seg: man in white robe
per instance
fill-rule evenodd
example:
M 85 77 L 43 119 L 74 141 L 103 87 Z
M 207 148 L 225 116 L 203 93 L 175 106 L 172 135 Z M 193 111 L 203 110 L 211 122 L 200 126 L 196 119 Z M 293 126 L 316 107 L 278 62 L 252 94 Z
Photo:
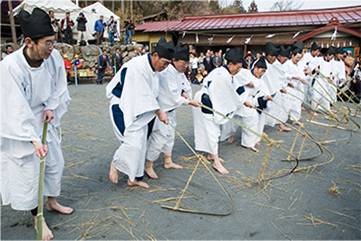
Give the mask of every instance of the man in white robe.
M 274 96 L 273 101 L 269 103 L 267 108 L 268 109 L 264 110 L 270 114 L 265 116 L 266 124 L 272 127 L 276 125 L 278 130 L 282 132 L 288 132 L 292 130 L 284 124 L 288 118 L 289 108 L 289 104 L 287 100 L 286 90 L 287 82 L 285 78 L 285 73 L 283 68 L 283 64 L 288 60 L 290 54 L 289 50 L 280 45 L 280 47 L 277 52 L 270 54 L 268 49 L 268 54 L 266 55 L 266 59 L 267 69 L 265 73 L 262 77 L 264 81 L 269 93 Z M 273 58 L 275 54 L 278 58 Z
M 265 121 L 265 117 L 263 112 L 267 107 L 267 103 L 272 100 L 272 96 L 270 95 L 265 83 L 262 77 L 266 72 L 267 68 L 266 60 L 262 57 L 262 58 L 255 60 L 252 65 L 248 75 L 242 76 L 243 78 L 246 77 L 250 81 L 251 85 L 245 86 L 245 91 L 247 94 L 247 98 L 243 104 L 236 113 L 241 119 L 244 128 L 242 128 L 242 135 L 241 146 L 242 146 L 255 152 L 258 152 L 257 146 L 260 143 L 263 132 Z
M 189 61 L 189 48 L 179 43 L 175 48 L 174 58 L 171 64 L 163 71 L 159 73 L 159 93 L 158 100 L 160 107 L 160 109 L 167 113 L 169 124 L 167 125 L 156 119 L 148 141 L 146 159 L 145 173 L 151 178 L 156 179 L 158 177 L 153 168 L 153 163 L 158 159 L 160 154 L 163 153 L 164 164 L 164 168 L 168 169 L 172 168 L 179 169 L 184 167 L 173 162 L 172 157 L 172 151 L 174 144 L 176 121 L 176 109 L 183 104 L 199 107 L 199 103 L 192 99 L 192 91 L 188 80 L 184 73 L 187 69 Z
M 332 68 L 334 72 L 333 71 L 333 75 L 334 79 L 332 84 L 330 84 L 333 88 L 329 89 L 331 90 L 332 99 L 334 103 L 335 102 L 337 101 L 337 90 L 346 80 L 346 75 L 345 64 L 343 61 L 343 52 L 342 48 L 337 48 L 335 52 L 335 56 L 334 59 L 331 60 L 333 66 Z
M 106 95 L 110 102 L 110 115 L 114 131 L 116 136 L 120 142 L 120 146 L 116 151 L 111 162 L 109 173 L 109 179 L 114 183 L 118 183 L 118 170 L 128 176 L 128 186 L 140 186 L 145 188 L 149 188 L 148 184 L 142 181 L 144 174 L 144 168 L 146 155 L 147 143 L 148 125 L 151 125 L 153 119 L 157 116 L 161 122 L 168 124 L 168 118 L 166 113 L 160 109 L 157 99 L 159 92 L 158 72 L 163 71 L 170 63 L 173 56 L 174 50 L 173 46 L 162 38 L 158 43 L 153 53 L 136 57 L 124 64 L 106 88 Z
M 311 89 L 312 77 L 310 77 L 310 70 L 315 68 L 321 60 L 323 58 L 319 57 L 321 47 L 315 42 L 314 41 L 311 45 L 310 52 L 306 52 L 303 56 L 299 63 L 299 65 L 305 73 L 305 79 L 308 83 L 304 85 L 305 89 L 304 88 L 305 96 L 305 100 L 304 98 L 305 103 L 310 104 L 311 100 L 311 93 L 312 93 Z
M 231 118 L 234 113 L 239 107 L 239 94 L 244 93 L 244 88 L 236 89 L 233 84 L 233 77 L 238 73 L 241 68 L 242 56 L 242 52 L 239 48 L 229 49 L 225 56 L 228 64 L 226 67 L 219 67 L 211 71 L 204 80 L 202 87 L 195 95 L 194 99 L 200 102 L 204 105 L 210 108 L 220 112 L 224 115 Z M 213 160 L 213 168 L 222 174 L 227 174 L 230 172 L 222 165 L 222 159 L 219 157 L 218 148 L 219 139 L 221 134 L 221 126 L 230 120 L 206 108 L 202 107 L 203 108 L 193 108 L 193 116 L 194 130 L 195 146 L 196 150 L 208 153 L 208 159 Z
M 331 47 L 326 50 L 322 59 L 321 60 L 317 60 L 317 64 L 311 62 L 311 65 L 315 68 L 310 71 L 314 73 L 311 87 L 312 85 L 311 92 L 312 90 L 311 106 L 314 111 L 319 110 L 325 112 L 331 111 L 331 105 L 336 97 L 336 90 L 334 85 L 333 87 L 334 81 L 334 71 L 333 67 L 334 67 L 332 60 L 334 58 L 334 54 L 335 48 Z M 332 84 L 328 82 L 328 81 L 332 81 Z
M 304 85 L 307 84 L 303 70 L 299 67 L 298 62 L 302 59 L 302 50 L 294 46 L 291 55 L 291 59 L 287 61 L 284 65 L 286 76 L 288 83 L 287 91 L 290 104 L 290 111 L 289 115 L 291 120 L 296 124 L 299 123 L 301 116 L 301 106 L 303 102 L 304 98 Z
M 44 196 L 48 196 L 47 205 L 48 209 L 64 214 L 71 214 L 73 209 L 59 204 L 55 197 L 60 195 L 62 174 L 64 163 L 58 130 L 61 118 L 66 111 L 70 99 L 67 87 L 66 76 L 62 57 L 58 51 L 53 49 L 55 37 L 48 14 L 39 8 L 35 8 L 31 14 L 22 10 L 19 14 L 20 25 L 24 36 L 24 46 L 0 62 L 0 71 L 2 75 L 0 101 L 2 113 L 1 119 L 0 140 L 1 173 L 0 180 L 0 188 L 2 205 L 9 205 L 16 210 L 30 210 L 34 218 L 37 214 L 38 196 L 38 188 L 40 165 L 39 157 L 47 155 L 45 160 L 44 189 Z M 44 121 L 48 122 L 47 145 L 41 144 L 42 127 Z M 44 219 L 43 228 L 43 240 L 49 240 L 54 238 Z

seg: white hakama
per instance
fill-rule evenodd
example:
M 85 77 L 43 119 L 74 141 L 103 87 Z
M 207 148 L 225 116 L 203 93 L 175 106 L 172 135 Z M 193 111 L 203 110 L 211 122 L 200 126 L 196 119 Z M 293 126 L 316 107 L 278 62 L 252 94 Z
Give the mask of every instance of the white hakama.
M 242 146 L 248 147 L 253 149 L 257 143 L 261 141 L 261 136 L 263 132 L 265 121 L 265 117 L 263 113 L 256 109 L 257 108 L 264 108 L 260 104 L 260 100 L 264 100 L 264 96 L 268 95 L 268 90 L 263 80 L 256 78 L 248 69 L 249 73 L 247 76 L 250 82 L 254 83 L 254 88 L 246 87 L 246 93 L 248 94 L 247 101 L 250 101 L 255 108 L 248 107 L 243 104 L 240 108 L 235 114 L 241 116 L 241 121 L 244 128 L 242 128 L 242 138 L 241 142 Z
M 331 78 L 333 78 L 332 74 L 333 70 L 333 65 L 331 61 L 326 61 L 322 58 L 319 62 L 319 67 L 318 67 L 321 74 L 321 75 L 315 77 L 313 82 L 312 89 L 312 96 L 311 105 L 313 110 L 329 111 L 332 102 L 336 97 L 336 91 L 335 87 L 330 84 L 323 76 Z
M 287 94 L 281 92 L 280 90 L 287 87 L 287 82 L 283 65 L 277 60 L 272 64 L 267 63 L 267 68 L 266 73 L 262 77 L 265 82 L 265 86 L 268 88 L 268 92 L 273 96 L 273 100 L 267 103 L 267 107 L 264 111 L 270 114 L 268 115 L 265 114 L 265 124 L 272 127 L 278 124 L 284 123 L 288 120 L 289 110 L 290 112 L 290 107 Z
M 169 65 L 166 69 L 159 74 L 159 92 L 158 101 L 161 110 L 166 112 L 168 116 L 169 124 L 167 125 L 157 119 L 156 119 L 150 136 L 148 141 L 146 159 L 152 161 L 156 161 L 161 153 L 171 156 L 174 143 L 176 123 L 176 108 L 183 104 L 187 103 L 187 99 L 182 96 L 184 92 L 190 99 L 192 94 L 189 82 L 184 73 L 178 72 L 173 65 Z
M 287 81 L 292 84 L 295 88 L 289 87 L 285 88 L 289 94 L 288 93 L 288 98 L 290 105 L 290 113 L 289 113 L 291 121 L 299 121 L 301 117 L 301 107 L 305 96 L 304 91 L 305 88 L 303 83 L 301 81 L 293 79 L 293 77 L 299 77 L 303 79 L 305 79 L 304 73 L 303 72 L 299 67 L 298 65 L 293 63 L 292 60 L 289 60 L 284 64 L 286 76 Z

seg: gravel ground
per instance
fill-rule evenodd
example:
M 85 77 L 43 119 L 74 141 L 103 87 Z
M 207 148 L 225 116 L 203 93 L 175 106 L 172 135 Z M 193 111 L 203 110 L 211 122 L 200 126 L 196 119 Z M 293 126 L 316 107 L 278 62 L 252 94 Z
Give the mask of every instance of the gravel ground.
M 267 147 L 266 143 L 262 144 L 260 153 L 256 154 L 240 147 L 240 132 L 236 144 L 221 143 L 220 154 L 230 172 L 228 176 L 215 175 L 230 193 L 232 200 L 227 197 L 206 168 L 200 166 L 194 176 L 182 202 L 182 207 L 216 213 L 228 212 L 233 205 L 233 213 L 224 217 L 175 212 L 162 208 L 160 204 L 175 206 L 174 199 L 167 202 L 159 203 L 162 199 L 179 197 L 197 162 L 195 158 L 186 159 L 193 154 L 178 136 L 175 140 L 174 160 L 184 166 L 184 170 L 165 170 L 161 161 L 156 162 L 156 170 L 160 178 L 156 180 L 147 180 L 152 187 L 148 190 L 127 187 L 126 183 L 127 177 L 123 175 L 117 185 L 111 184 L 107 178 L 109 163 L 119 143 L 114 135 L 109 118 L 108 103 L 105 97 L 105 85 L 81 85 L 69 87 L 73 101 L 63 121 L 63 150 L 66 161 L 60 202 L 75 207 L 76 211 L 71 217 L 45 212 L 45 216 L 50 227 L 54 230 L 55 238 L 59 240 L 90 239 L 154 239 L 162 240 L 185 239 L 235 239 L 361 239 L 361 194 L 360 133 L 351 134 L 343 130 L 326 128 L 306 122 L 306 128 L 318 140 L 339 139 L 336 143 L 326 145 L 335 159 L 330 161 L 326 153 L 313 160 L 299 163 L 302 167 L 329 162 L 317 168 L 312 168 L 258 185 L 254 184 L 258 177 Z M 29 212 L 12 211 L 9 207 L 1 207 L 1 239 L 35 239 L 35 234 Z M 193 145 L 193 135 L 191 109 L 185 106 L 177 110 L 178 131 Z M 279 161 L 288 157 L 285 153 L 274 147 L 265 176 L 271 175 L 280 170 L 291 169 L 296 163 Z M 287 134 L 277 132 L 273 129 L 266 128 L 265 132 L 275 139 L 283 140 L 282 146 L 289 150 L 296 131 Z M 310 141 L 306 141 L 302 157 L 319 154 L 317 146 Z M 296 151 L 300 148 L 302 138 L 296 144 Z M 327 122 L 320 115 L 319 121 Z

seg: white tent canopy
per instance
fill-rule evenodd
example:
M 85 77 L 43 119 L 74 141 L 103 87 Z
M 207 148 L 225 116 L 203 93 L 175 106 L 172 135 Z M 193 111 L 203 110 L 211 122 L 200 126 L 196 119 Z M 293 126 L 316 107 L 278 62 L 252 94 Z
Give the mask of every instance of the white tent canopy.
M 21 9 L 25 9 L 27 11 L 32 13 L 33 9 L 37 7 L 42 9 L 45 11 L 53 10 L 55 14 L 56 13 L 61 13 L 79 11 L 81 7 L 79 7 L 70 0 L 23 0 L 20 5 L 16 7 L 13 11 L 15 16 L 19 13 Z
M 87 20 L 87 33 L 88 39 L 93 39 L 95 38 L 91 35 L 95 32 L 94 27 L 95 23 L 99 18 L 101 15 L 104 16 L 104 21 L 107 22 L 110 18 L 112 16 L 115 18 L 113 19 L 117 21 L 117 26 L 118 32 L 120 29 L 120 17 L 114 14 L 114 13 L 99 2 L 97 2 L 84 8 L 77 12 L 77 14 L 71 14 L 71 16 L 75 22 L 78 12 L 83 12 Z M 104 37 L 108 38 L 107 31 L 105 31 L 105 33 Z

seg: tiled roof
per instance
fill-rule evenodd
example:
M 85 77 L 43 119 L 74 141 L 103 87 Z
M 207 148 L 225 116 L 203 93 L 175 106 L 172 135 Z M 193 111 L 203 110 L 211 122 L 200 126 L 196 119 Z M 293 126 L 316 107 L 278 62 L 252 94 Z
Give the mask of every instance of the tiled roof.
M 293 26 L 316 25 L 326 25 L 332 18 L 336 18 L 342 24 L 361 23 L 361 5 L 359 6 L 329 9 L 309 10 L 299 10 L 295 11 L 273 12 L 245 13 L 240 14 L 224 15 L 193 16 L 184 18 L 180 21 L 166 21 L 145 23 L 137 26 L 135 30 L 142 30 L 145 32 L 180 31 L 212 30 L 223 29 L 255 28 L 260 27 L 272 27 Z
M 173 27 L 181 22 L 179 21 L 160 21 L 156 22 L 147 22 L 143 24 L 137 25 L 135 29 L 136 31 L 151 32 L 163 32 L 167 31 L 172 27 Z

